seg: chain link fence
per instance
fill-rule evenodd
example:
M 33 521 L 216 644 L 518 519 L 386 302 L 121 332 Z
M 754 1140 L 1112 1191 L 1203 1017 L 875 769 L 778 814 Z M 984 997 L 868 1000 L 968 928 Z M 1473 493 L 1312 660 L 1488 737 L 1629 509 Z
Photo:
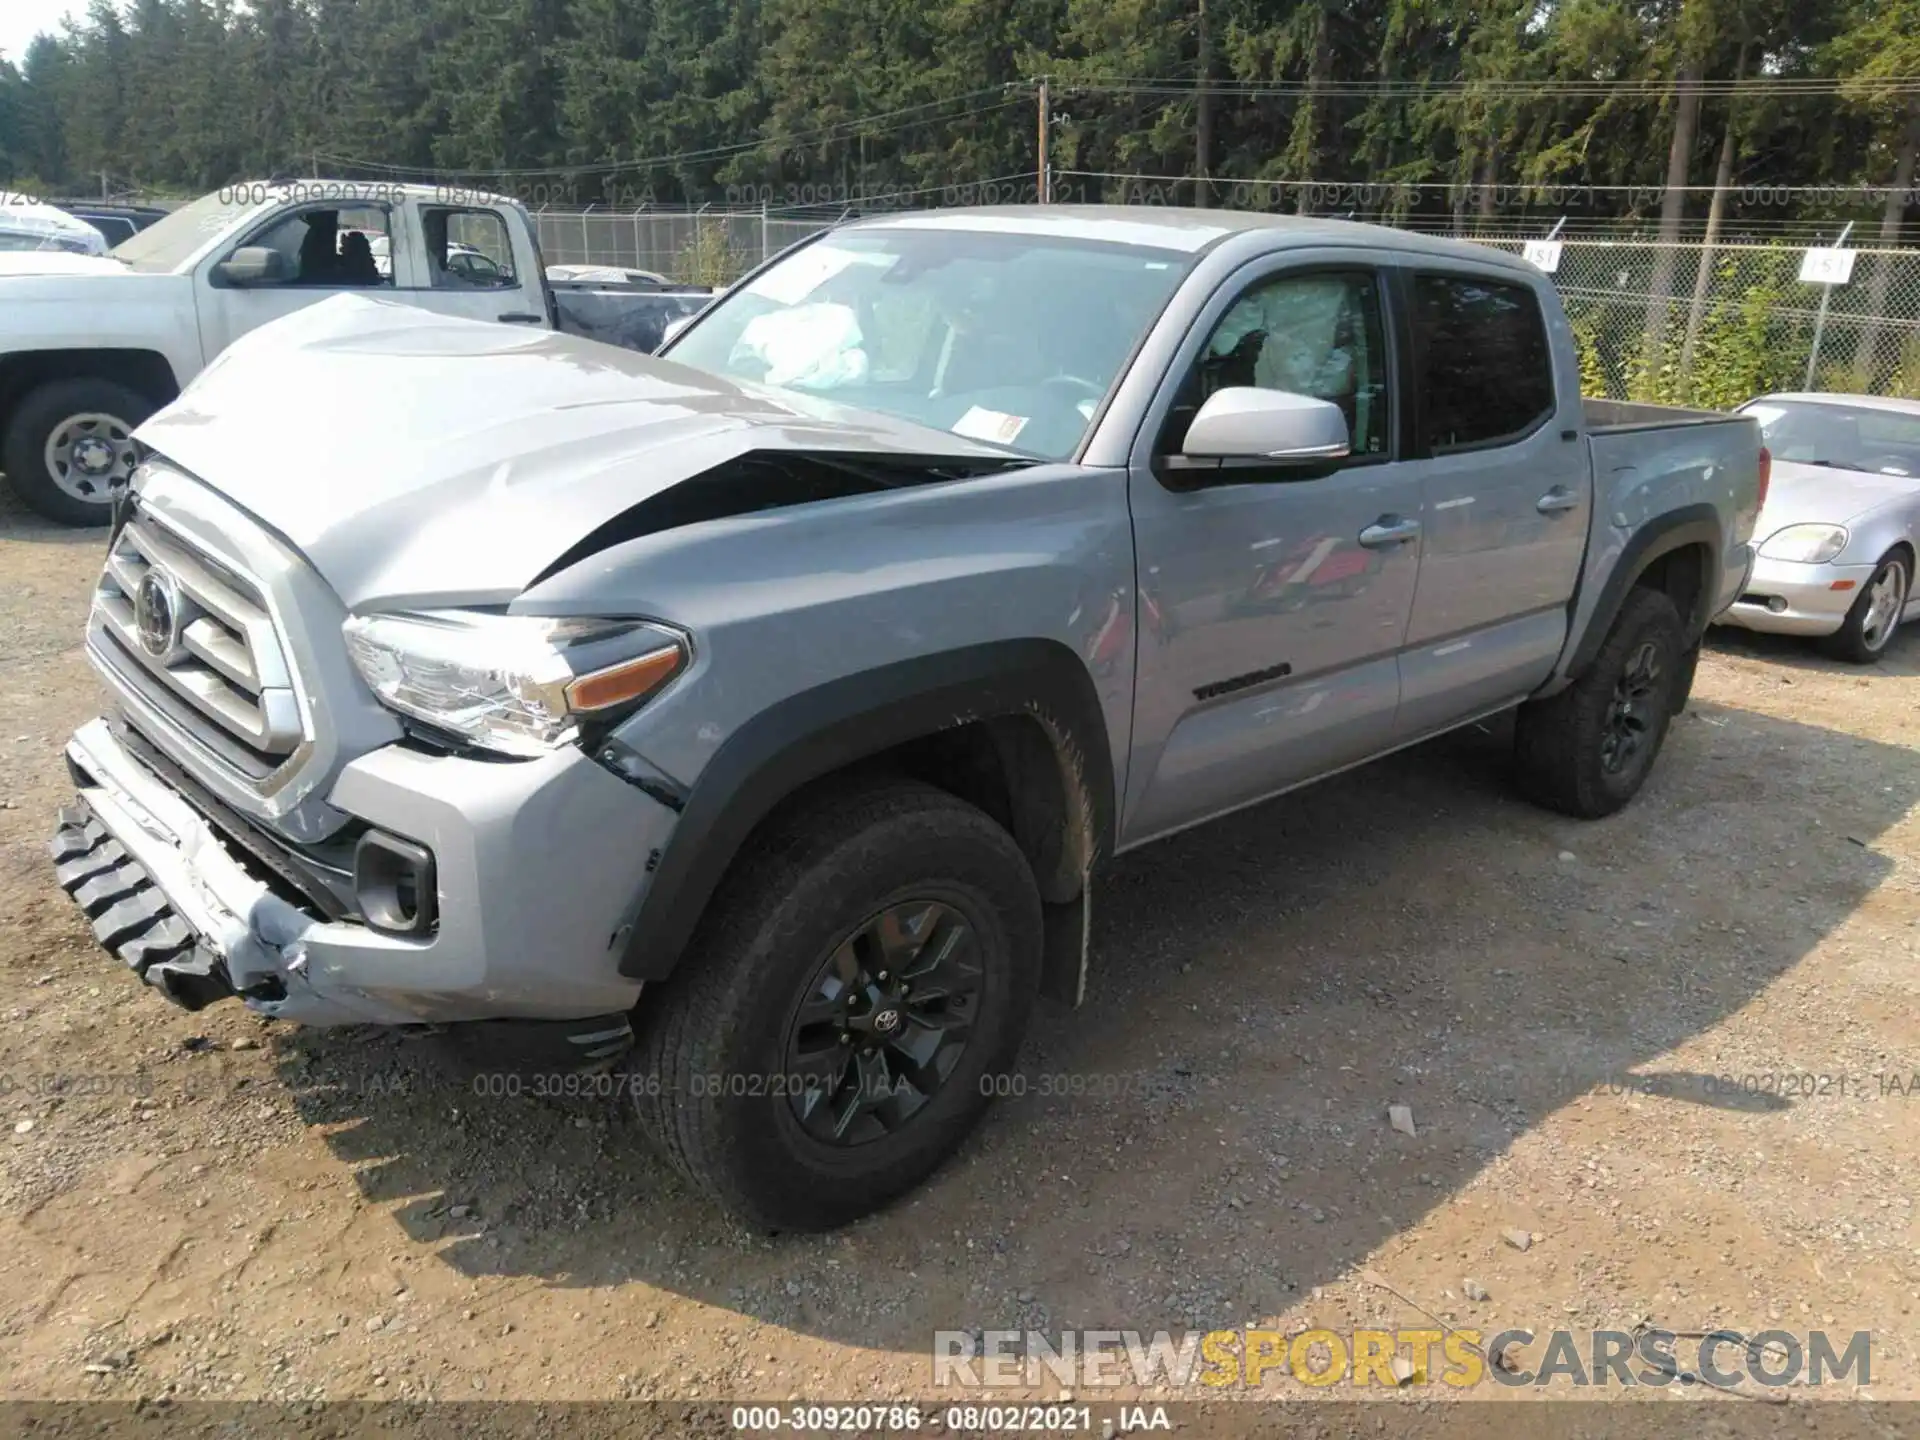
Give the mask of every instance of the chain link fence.
M 534 215 L 542 252 L 546 264 L 603 265 L 652 271 L 684 284 L 723 286 L 791 244 L 826 228 L 833 218 L 777 216 L 764 211 L 673 211 L 656 209 L 628 212 L 562 211 L 545 209 Z
M 1592 396 L 1725 408 L 1770 390 L 1854 391 L 1920 398 L 1920 251 L 1858 249 L 1849 283 L 1831 288 L 1798 280 L 1803 248 L 1787 243 L 1662 244 L 1639 237 L 1563 240 L 1554 276 L 1579 344 L 1584 387 Z M 835 222 L 839 214 L 653 209 L 638 212 L 540 211 L 535 218 L 548 264 L 601 264 L 654 271 L 686 284 L 724 286 L 779 251 Z M 1479 235 L 1480 242 L 1515 254 L 1525 250 L 1525 236 Z

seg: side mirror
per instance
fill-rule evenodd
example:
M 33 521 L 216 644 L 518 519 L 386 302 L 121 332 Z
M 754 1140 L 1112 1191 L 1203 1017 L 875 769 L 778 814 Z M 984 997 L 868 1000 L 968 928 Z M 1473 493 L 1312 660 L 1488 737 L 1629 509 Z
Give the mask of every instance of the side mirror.
M 1248 387 L 1228 387 L 1215 392 L 1199 409 L 1188 429 L 1181 451 L 1190 458 L 1233 460 L 1255 460 L 1278 464 L 1318 465 L 1350 455 L 1349 433 L 1343 411 L 1331 402 L 1287 392 Z
M 670 321 L 664 328 L 660 345 L 657 349 L 663 348 L 688 326 L 696 316 L 684 315 Z
M 293 278 L 291 265 L 282 253 L 270 247 L 248 246 L 239 249 L 213 268 L 213 277 L 218 283 L 236 288 L 289 282 Z

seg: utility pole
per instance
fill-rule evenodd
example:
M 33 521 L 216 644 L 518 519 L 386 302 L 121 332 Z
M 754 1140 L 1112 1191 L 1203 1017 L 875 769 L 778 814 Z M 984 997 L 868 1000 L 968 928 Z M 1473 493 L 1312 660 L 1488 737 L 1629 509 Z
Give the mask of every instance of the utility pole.
M 1051 204 L 1050 147 L 1050 85 L 1047 77 L 1041 76 L 1038 82 L 1037 151 L 1037 196 L 1040 204 Z
M 1197 53 L 1198 85 L 1196 101 L 1196 122 L 1195 205 L 1204 208 L 1210 205 L 1210 181 L 1209 160 L 1212 138 L 1212 115 L 1210 91 L 1210 41 L 1205 0 L 1197 0 Z

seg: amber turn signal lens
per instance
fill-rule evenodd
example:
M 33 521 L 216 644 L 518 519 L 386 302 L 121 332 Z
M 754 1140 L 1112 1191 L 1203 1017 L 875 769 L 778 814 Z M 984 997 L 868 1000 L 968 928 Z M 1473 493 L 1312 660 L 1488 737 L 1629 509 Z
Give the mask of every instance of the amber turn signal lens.
M 649 694 L 677 673 L 684 660 L 684 652 L 679 646 L 669 645 L 631 660 L 575 678 L 567 687 L 566 696 L 570 709 L 577 712 L 593 712 L 640 699 Z
M 1836 580 L 1830 584 L 1830 590 L 1835 591 L 1848 591 L 1855 587 L 1856 582 L 1852 580 Z

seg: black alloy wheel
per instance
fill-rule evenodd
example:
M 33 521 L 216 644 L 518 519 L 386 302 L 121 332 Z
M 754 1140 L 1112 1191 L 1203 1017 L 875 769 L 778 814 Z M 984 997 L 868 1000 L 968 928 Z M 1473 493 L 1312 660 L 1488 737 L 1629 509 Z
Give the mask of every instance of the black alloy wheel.
M 960 912 L 938 900 L 914 899 L 892 905 L 868 919 L 827 956 L 795 1006 L 787 1041 L 788 1074 L 805 1081 L 790 1087 L 788 1099 L 796 1119 L 809 1136 L 828 1145 L 856 1146 L 893 1134 L 917 1115 L 948 1080 L 970 1041 L 982 981 L 973 932 Z
M 1657 645 L 1649 639 L 1636 648 L 1615 685 L 1612 701 L 1601 737 L 1601 765 L 1606 774 L 1618 775 L 1636 760 L 1668 704 L 1662 682 L 1662 669 Z

